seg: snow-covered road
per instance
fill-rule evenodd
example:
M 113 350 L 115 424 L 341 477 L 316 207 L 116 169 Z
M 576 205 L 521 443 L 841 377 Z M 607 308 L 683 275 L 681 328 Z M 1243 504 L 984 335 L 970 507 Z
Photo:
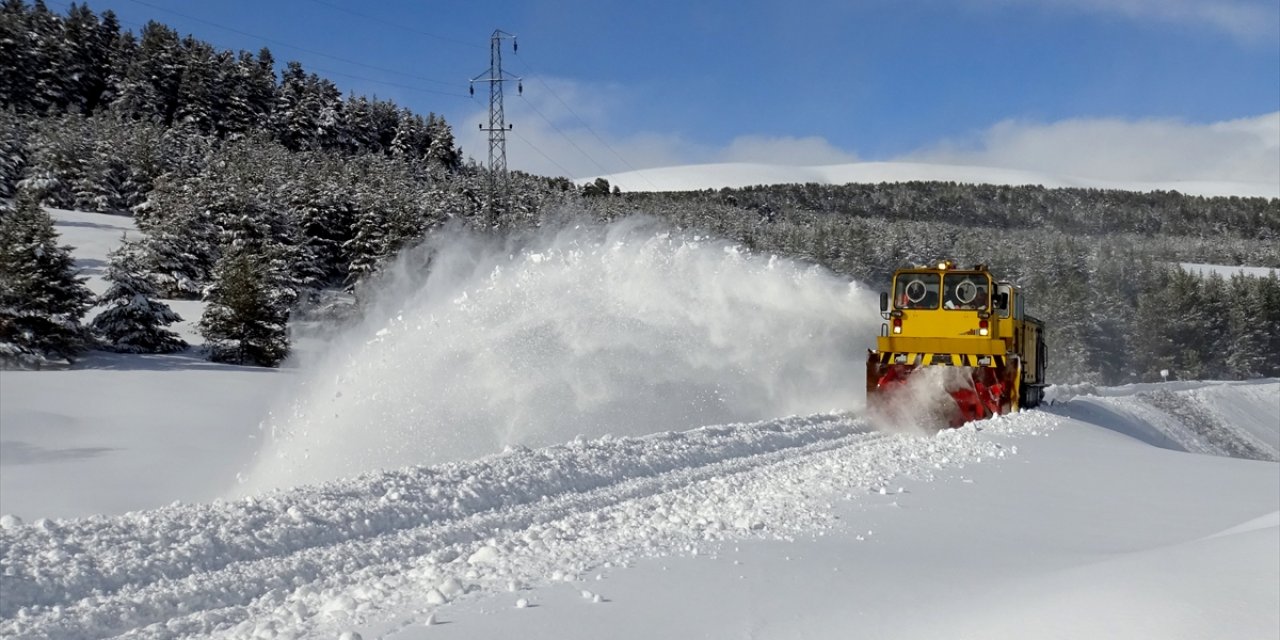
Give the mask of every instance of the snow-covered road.
M 536 450 L 517 450 L 481 460 L 368 475 L 353 480 L 283 491 L 255 498 L 69 521 L 44 521 L 0 531 L 4 567 L 0 630 L 5 636 L 75 638 L 130 634 L 142 637 L 256 633 L 269 629 L 310 636 L 335 631 L 380 611 L 428 608 L 469 593 L 506 591 L 726 539 L 809 534 L 832 525 L 830 502 L 848 494 L 887 491 L 905 476 L 926 477 L 936 469 L 1002 457 L 1015 450 L 997 437 L 1041 429 L 1044 417 L 1031 414 L 930 438 L 877 433 L 860 420 L 828 415 L 639 437 L 582 441 Z

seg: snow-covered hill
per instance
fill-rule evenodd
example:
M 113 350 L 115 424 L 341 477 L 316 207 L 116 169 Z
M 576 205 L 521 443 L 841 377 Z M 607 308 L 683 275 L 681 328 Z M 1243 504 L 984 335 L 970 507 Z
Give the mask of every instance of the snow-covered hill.
M 1207 182 L 1203 181 L 1123 182 L 1081 177 L 1054 175 L 1030 171 L 1003 168 L 906 162 L 860 162 L 825 166 L 802 166 L 753 163 L 717 163 L 646 169 L 580 179 L 578 184 L 586 184 L 602 177 L 625 191 L 683 191 L 797 183 L 835 184 L 922 181 L 947 181 L 973 184 L 1022 185 L 1039 185 L 1049 188 L 1071 187 L 1139 191 L 1177 191 L 1188 195 L 1280 198 L 1280 183 Z
M 444 275 L 371 311 L 370 321 L 324 347 L 330 352 L 277 371 L 211 365 L 194 356 L 93 356 L 70 371 L 0 372 L 0 607 L 0 636 L 20 638 L 334 638 L 650 638 L 654 637 L 1273 638 L 1280 628 L 1280 380 L 1052 388 L 1050 406 L 933 435 L 876 431 L 860 414 L 843 343 L 857 351 L 868 294 L 777 259 L 757 261 L 714 243 L 615 231 L 603 237 L 572 233 L 550 240 L 519 260 L 470 245 L 444 257 Z M 58 213 L 59 229 L 89 270 L 128 225 L 119 217 Z M 750 305 L 754 295 L 774 300 L 777 308 Z

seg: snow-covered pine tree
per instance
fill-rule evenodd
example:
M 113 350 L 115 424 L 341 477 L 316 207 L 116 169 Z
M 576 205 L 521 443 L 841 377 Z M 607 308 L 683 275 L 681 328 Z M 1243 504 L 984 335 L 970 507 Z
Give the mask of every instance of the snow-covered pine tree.
M 144 204 L 138 208 L 135 219 L 146 235 L 140 243 L 146 252 L 146 260 L 153 282 L 162 296 L 167 298 L 198 299 L 208 281 L 216 258 L 218 229 L 209 212 L 195 197 L 204 187 L 203 179 L 177 180 L 166 177 L 159 182 Z
M 94 298 L 75 268 L 69 246 L 59 246 L 52 220 L 31 194 L 20 193 L 13 208 L 0 206 L 0 368 L 40 368 L 52 365 L 66 365 L 86 347 L 86 332 L 79 322 Z
M 342 164 L 331 160 L 319 161 L 322 156 L 315 155 L 298 178 L 287 185 L 284 194 L 298 234 L 298 257 L 293 269 L 294 277 L 304 289 L 319 289 L 342 282 L 346 275 L 346 263 L 343 259 L 343 245 L 352 238 L 355 213 L 355 206 L 351 199 L 347 178 L 343 174 Z
M 92 156 L 92 145 L 85 120 L 82 116 L 68 114 L 61 116 L 40 119 L 36 128 L 28 142 L 28 166 L 23 177 L 18 183 L 18 188 L 34 195 L 42 205 L 60 208 L 72 208 L 75 204 L 74 185 L 83 178 L 85 158 Z
M 248 51 L 240 51 L 235 64 L 221 66 L 218 70 L 219 76 L 216 80 L 226 93 L 226 101 L 225 110 L 219 123 L 218 134 L 232 141 L 256 129 L 265 114 L 257 109 L 268 108 L 254 104 L 255 94 L 258 90 L 253 84 L 258 64 Z M 270 86 L 274 88 L 274 78 Z
M 427 139 L 426 124 L 422 117 L 406 109 L 401 109 L 399 115 L 399 120 L 394 137 L 390 146 L 390 153 L 393 157 L 407 159 L 421 158 L 424 154 L 427 146 Z
M 16 190 L 18 181 L 27 164 L 27 138 L 29 134 L 29 124 L 27 120 L 16 113 L 11 106 L 0 110 L 0 198 L 11 197 Z
M 287 330 L 289 307 L 274 286 L 275 275 L 263 267 L 273 262 L 269 258 L 246 251 L 227 250 L 219 260 L 215 269 L 213 283 L 206 289 L 205 298 L 208 304 L 199 324 L 200 331 L 207 341 L 210 359 L 214 361 L 272 367 L 276 366 L 288 355 L 290 347 Z
M 48 9 L 42 0 L 35 0 L 27 19 L 27 28 L 23 36 L 30 45 L 33 56 L 29 61 L 32 65 L 33 86 L 31 106 L 36 113 L 54 113 L 64 111 L 71 100 L 70 76 L 65 73 L 68 53 L 64 39 L 64 20 Z
M 277 140 L 291 151 L 313 148 L 313 140 L 318 127 L 317 121 L 319 114 L 308 107 L 315 106 L 308 102 L 308 76 L 299 62 L 290 61 L 283 72 L 271 118 L 271 124 Z
M 175 125 L 180 125 L 189 131 L 210 134 L 215 130 L 215 122 L 221 119 L 223 96 L 218 95 L 220 88 L 215 86 L 218 74 L 218 55 L 212 46 L 189 35 L 182 40 L 180 75 L 177 91 L 174 119 Z
M 429 140 L 427 155 L 430 164 L 452 171 L 457 169 L 461 162 L 462 155 L 456 144 L 452 129 L 443 118 L 429 113 L 427 120 L 427 133 Z
M 127 241 L 110 253 L 106 279 L 111 286 L 96 302 L 107 307 L 91 321 L 91 329 L 106 342 L 111 350 L 130 353 L 170 353 L 184 349 L 188 345 L 176 333 L 164 327 L 183 319 L 166 304 L 156 299 L 156 289 L 146 276 L 143 249 L 138 243 Z
M 35 51 L 31 41 L 32 33 L 28 26 L 26 6 L 22 0 L 3 0 L 0 4 L 0 104 L 24 113 L 30 112 L 31 96 L 35 82 Z
M 118 22 L 105 26 L 86 4 L 73 4 L 68 9 L 67 17 L 63 20 L 63 39 L 64 58 L 60 73 L 66 76 L 68 108 L 83 114 L 91 114 L 99 104 L 106 85 L 106 77 L 109 72 L 109 47 L 118 33 Z

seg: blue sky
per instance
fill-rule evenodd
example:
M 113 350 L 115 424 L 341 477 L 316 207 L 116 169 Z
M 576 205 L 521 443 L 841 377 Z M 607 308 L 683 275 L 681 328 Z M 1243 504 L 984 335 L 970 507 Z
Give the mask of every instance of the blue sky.
M 389 98 L 418 111 L 442 113 L 453 125 L 466 154 L 480 157 L 488 149 L 476 130 L 488 106 L 483 86 L 469 98 L 467 80 L 488 68 L 488 36 L 496 27 L 519 36 L 520 52 L 503 49 L 506 69 L 525 78 L 523 97 L 507 92 L 510 167 L 577 177 L 650 166 L 724 161 L 823 164 L 861 160 L 908 160 L 989 164 L 1036 170 L 1083 173 L 1105 169 L 1147 177 L 1280 181 L 1280 117 L 1280 2 L 1273 0 L 871 0 L 800 2 L 579 1 L 463 2 L 324 0 L 109 0 L 90 3 L 97 12 L 110 7 L 134 31 L 153 18 L 226 49 L 270 47 L 279 62 L 295 59 L 350 92 Z

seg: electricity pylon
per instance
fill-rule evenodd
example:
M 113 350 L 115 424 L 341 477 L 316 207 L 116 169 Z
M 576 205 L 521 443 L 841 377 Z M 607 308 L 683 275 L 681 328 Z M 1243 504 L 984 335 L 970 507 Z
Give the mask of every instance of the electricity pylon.
M 506 161 L 506 131 L 512 127 L 505 123 L 503 100 L 503 83 L 511 81 L 517 82 L 518 93 L 522 95 L 522 83 L 521 78 L 503 72 L 501 61 L 501 44 L 503 39 L 511 39 L 514 52 L 518 51 L 518 44 L 514 35 L 495 29 L 491 36 L 491 64 L 489 70 L 471 79 L 470 92 L 474 96 L 476 82 L 489 83 L 490 102 L 489 107 L 489 126 L 479 125 L 479 129 L 489 133 L 488 182 L 488 198 L 487 209 L 489 226 L 496 226 L 498 213 L 509 206 L 509 188 Z

